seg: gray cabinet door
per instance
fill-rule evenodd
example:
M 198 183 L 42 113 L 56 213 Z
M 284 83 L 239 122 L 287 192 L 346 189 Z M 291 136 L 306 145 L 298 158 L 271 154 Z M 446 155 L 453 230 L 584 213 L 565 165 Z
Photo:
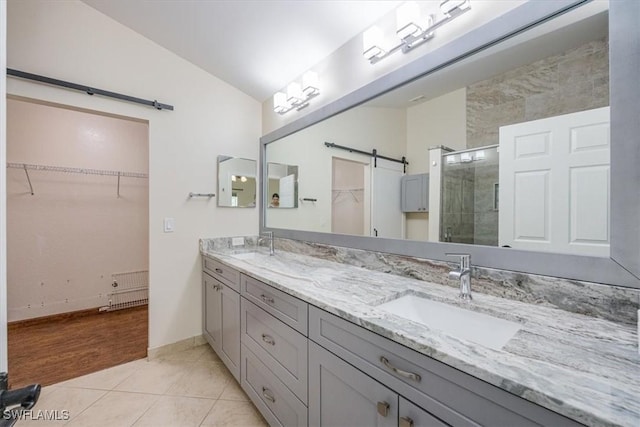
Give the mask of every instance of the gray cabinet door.
M 203 299 L 204 303 L 203 312 L 203 331 L 206 339 L 214 350 L 219 354 L 221 346 L 222 315 L 221 304 L 221 298 L 222 284 L 208 274 L 203 272 Z
M 392 391 L 334 355 L 310 341 L 309 346 L 309 425 L 316 427 L 368 427 L 397 426 L 398 420 L 398 395 Z
M 447 427 L 450 426 L 419 407 L 410 402 L 402 397 L 399 397 L 399 427 Z
M 220 297 L 221 327 L 220 335 L 221 337 L 221 346 L 218 354 L 235 378 L 240 382 L 240 295 L 226 285 L 222 285 L 222 289 L 219 293 Z
M 403 212 L 428 212 L 428 198 L 429 178 L 429 174 L 416 174 L 412 175 L 406 175 L 402 177 L 401 182 L 401 207 Z

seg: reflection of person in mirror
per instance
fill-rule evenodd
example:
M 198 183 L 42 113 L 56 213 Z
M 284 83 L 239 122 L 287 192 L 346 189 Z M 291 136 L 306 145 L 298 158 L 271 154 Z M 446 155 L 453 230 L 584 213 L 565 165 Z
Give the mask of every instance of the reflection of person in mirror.
M 279 195 L 278 193 L 274 193 L 272 196 L 271 202 L 269 205 L 269 207 L 279 207 Z

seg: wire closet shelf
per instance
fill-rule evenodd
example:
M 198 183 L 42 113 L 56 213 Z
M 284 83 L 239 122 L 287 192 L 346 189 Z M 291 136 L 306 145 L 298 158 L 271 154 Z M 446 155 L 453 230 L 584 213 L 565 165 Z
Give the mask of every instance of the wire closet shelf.
M 114 176 L 141 178 L 148 178 L 148 174 L 142 173 L 107 170 L 89 169 L 83 168 L 63 167 L 55 166 L 39 165 L 20 163 L 7 163 L 8 168 L 24 169 L 28 170 L 45 171 L 68 173 L 73 173 L 93 175 Z
M 19 163 L 15 163 L 7 162 L 7 168 L 19 169 L 24 170 L 30 189 L 31 195 L 35 195 L 29 174 L 29 170 L 40 171 L 46 171 L 64 173 L 71 173 L 89 175 L 112 176 L 117 177 L 117 196 L 120 197 L 120 177 L 139 178 L 148 178 L 148 174 L 144 173 L 107 170 L 81 168 L 54 166 Z

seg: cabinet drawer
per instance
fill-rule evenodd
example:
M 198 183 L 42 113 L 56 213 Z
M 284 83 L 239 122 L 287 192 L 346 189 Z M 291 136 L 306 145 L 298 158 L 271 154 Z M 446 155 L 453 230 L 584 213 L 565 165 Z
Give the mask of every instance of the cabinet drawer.
M 241 294 L 246 298 L 305 336 L 307 336 L 307 316 L 308 304 L 251 277 L 242 274 L 240 279 L 241 283 Z
M 237 292 L 240 292 L 240 272 L 218 261 L 205 256 L 202 257 L 203 266 L 203 270 L 215 278 L 219 280 Z
M 269 368 L 290 390 L 294 392 L 303 403 L 307 404 L 307 338 L 244 298 L 241 298 L 241 342 L 260 358 Z
M 503 426 L 532 426 L 536 425 L 577 426 L 581 424 L 494 386 L 351 323 L 314 307 L 309 308 L 309 337 L 316 342 L 415 403 L 446 423 L 457 426 L 475 426 L 480 425 Z
M 242 387 L 265 418 L 270 426 L 307 426 L 307 408 L 248 348 L 242 344 Z

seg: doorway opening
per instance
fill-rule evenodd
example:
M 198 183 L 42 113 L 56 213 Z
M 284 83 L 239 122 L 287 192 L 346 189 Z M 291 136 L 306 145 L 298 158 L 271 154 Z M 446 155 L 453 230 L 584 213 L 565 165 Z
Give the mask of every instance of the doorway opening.
M 148 343 L 149 187 L 148 179 L 149 141 L 148 122 L 19 97 L 7 97 L 7 211 L 8 359 L 10 388 L 36 382 L 47 385 L 145 357 Z
M 369 203 L 365 195 L 365 178 L 368 166 L 364 163 L 333 157 L 332 162 L 332 208 L 331 233 L 358 235 L 368 235 L 368 209 Z

